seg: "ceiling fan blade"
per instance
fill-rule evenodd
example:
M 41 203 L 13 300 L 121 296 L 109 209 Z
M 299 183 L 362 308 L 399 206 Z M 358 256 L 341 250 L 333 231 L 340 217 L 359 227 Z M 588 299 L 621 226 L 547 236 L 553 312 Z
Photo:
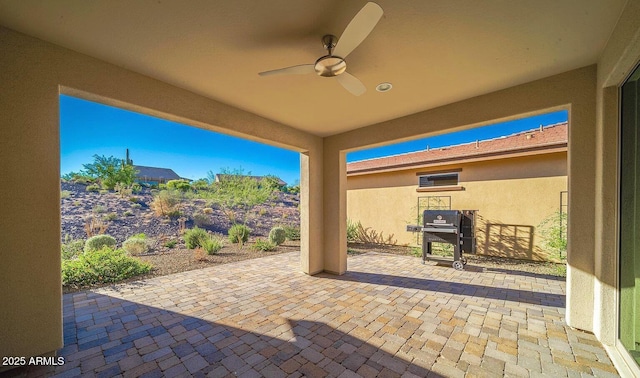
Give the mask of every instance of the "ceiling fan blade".
M 305 64 L 303 65 L 298 65 L 279 69 L 261 72 L 257 75 L 262 76 L 267 76 L 285 74 L 304 74 L 315 73 L 314 64 Z
M 364 84 L 360 80 L 354 76 L 346 72 L 344 72 L 336 77 L 338 82 L 348 91 L 354 95 L 359 96 L 366 92 L 366 88 Z
M 344 58 L 352 52 L 370 33 L 376 25 L 383 14 L 382 8 L 377 4 L 373 2 L 368 2 L 355 16 L 346 27 L 342 35 L 339 39 L 333 52 L 333 55 Z

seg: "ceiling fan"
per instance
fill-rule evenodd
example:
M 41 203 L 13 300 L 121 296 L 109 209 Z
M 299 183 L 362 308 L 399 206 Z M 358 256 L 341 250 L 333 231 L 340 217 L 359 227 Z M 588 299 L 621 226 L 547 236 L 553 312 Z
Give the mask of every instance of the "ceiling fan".
M 357 97 L 366 91 L 366 88 L 362 82 L 354 76 L 346 72 L 347 65 L 345 59 L 370 33 L 376 25 L 383 14 L 382 8 L 377 4 L 373 2 L 368 2 L 354 17 L 347 26 L 339 40 L 333 35 L 326 35 L 322 37 L 322 43 L 328 54 L 319 58 L 314 64 L 305 64 L 261 72 L 258 74 L 261 76 L 267 76 L 285 74 L 304 74 L 315 73 L 320 76 L 327 77 L 336 77 L 337 81 L 348 91 Z

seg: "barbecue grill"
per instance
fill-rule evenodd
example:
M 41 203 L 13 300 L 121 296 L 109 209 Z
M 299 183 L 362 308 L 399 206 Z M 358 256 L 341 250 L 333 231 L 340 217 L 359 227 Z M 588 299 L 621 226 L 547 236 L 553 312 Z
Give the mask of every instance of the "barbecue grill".
M 463 270 L 467 262 L 464 253 L 475 253 L 475 239 L 474 235 L 475 223 L 475 210 L 425 210 L 423 214 L 423 226 L 413 225 L 407 225 L 407 231 L 414 232 L 422 232 L 423 236 L 422 251 L 423 265 L 427 259 L 440 262 L 452 262 L 452 266 L 458 270 Z M 432 255 L 432 242 L 451 244 L 454 246 L 454 254 L 452 260 L 445 257 L 435 256 Z

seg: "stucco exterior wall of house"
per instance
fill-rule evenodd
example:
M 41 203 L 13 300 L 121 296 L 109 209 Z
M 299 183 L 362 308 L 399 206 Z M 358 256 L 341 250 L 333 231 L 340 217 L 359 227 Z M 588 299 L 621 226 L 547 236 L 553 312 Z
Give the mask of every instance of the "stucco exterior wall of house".
M 405 170 L 383 173 L 347 176 L 347 217 L 386 235 L 392 234 L 399 244 L 417 245 L 417 235 L 405 231 L 406 224 L 416 224 L 418 198 L 426 196 L 451 196 L 451 209 L 477 210 L 476 221 L 477 253 L 498 256 L 535 260 L 554 259 L 541 246 L 542 239 L 536 231 L 539 224 L 547 217 L 558 211 L 560 206 L 560 191 L 567 191 L 567 174 L 566 151 L 550 154 Z M 418 192 L 418 173 L 451 171 L 458 170 L 459 184 L 465 190 L 449 190 Z M 442 198 L 443 203 L 448 205 L 448 198 Z

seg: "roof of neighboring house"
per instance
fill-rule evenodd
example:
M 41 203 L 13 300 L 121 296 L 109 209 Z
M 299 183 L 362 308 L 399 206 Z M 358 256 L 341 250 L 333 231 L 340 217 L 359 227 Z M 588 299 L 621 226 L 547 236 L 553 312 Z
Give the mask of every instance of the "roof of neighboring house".
M 256 180 L 259 181 L 267 177 L 271 177 L 275 178 L 278 185 L 282 186 L 286 185 L 286 182 L 275 176 L 260 176 L 244 175 L 240 175 L 240 176 L 244 177 L 248 177 Z M 220 174 L 216 174 L 215 176 L 215 180 L 220 182 L 222 178 L 223 179 L 227 176 L 238 176 L 238 175 Z
M 139 172 L 135 175 L 139 178 L 160 178 L 168 180 L 174 180 L 183 179 L 175 173 L 172 169 L 164 168 L 153 167 L 134 165 L 135 170 Z
M 503 137 L 458 145 L 420 151 L 347 163 L 347 175 L 355 175 L 421 167 L 448 164 L 497 159 L 512 157 L 533 155 L 547 153 L 567 151 L 568 133 L 568 124 L 565 122 L 529 130 Z

